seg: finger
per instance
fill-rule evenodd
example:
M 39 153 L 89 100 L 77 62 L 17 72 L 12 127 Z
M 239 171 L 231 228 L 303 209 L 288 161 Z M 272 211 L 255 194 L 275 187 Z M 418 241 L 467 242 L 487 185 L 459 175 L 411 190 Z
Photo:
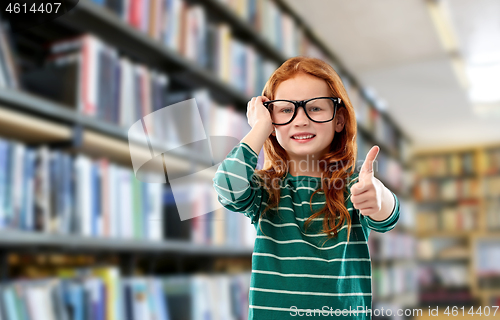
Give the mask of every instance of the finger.
M 365 183 L 359 182 L 352 186 L 350 190 L 351 192 L 351 196 L 359 195 L 365 193 L 367 190 Z
M 373 146 L 368 153 L 364 162 L 361 168 L 360 173 L 365 173 L 363 174 L 369 173 L 373 175 L 373 163 L 375 160 L 379 152 L 380 148 L 377 146 Z
M 365 192 L 365 193 L 359 195 L 355 195 L 351 196 L 351 202 L 356 203 L 358 205 L 363 203 L 369 200 L 370 200 L 370 196 Z
M 259 105 L 263 105 L 263 102 L 270 100 L 268 99 L 264 96 L 258 96 L 256 102 Z
M 370 202 L 364 201 L 360 203 L 354 203 L 352 204 L 354 208 L 355 208 L 359 210 L 369 208 L 373 206 L 369 203 Z

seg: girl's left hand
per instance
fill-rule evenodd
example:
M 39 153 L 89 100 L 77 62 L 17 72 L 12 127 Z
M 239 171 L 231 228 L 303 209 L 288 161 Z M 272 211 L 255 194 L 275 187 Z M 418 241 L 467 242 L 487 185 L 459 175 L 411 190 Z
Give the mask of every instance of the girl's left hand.
M 385 189 L 389 190 L 384 186 L 380 180 L 374 177 L 373 164 L 377 156 L 380 149 L 378 146 L 374 146 L 369 151 L 359 173 L 358 180 L 350 189 L 351 193 L 351 201 L 354 207 L 360 211 L 360 213 L 366 216 L 370 216 L 375 215 L 381 212 L 383 205 L 383 201 Z

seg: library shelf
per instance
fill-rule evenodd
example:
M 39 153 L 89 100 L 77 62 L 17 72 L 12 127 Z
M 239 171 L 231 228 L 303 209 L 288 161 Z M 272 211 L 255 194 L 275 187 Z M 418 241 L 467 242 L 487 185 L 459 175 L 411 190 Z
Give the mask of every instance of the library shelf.
M 150 253 L 172 253 L 186 255 L 194 255 L 199 256 L 203 255 L 214 256 L 251 256 L 253 249 L 240 246 L 226 245 L 214 246 L 216 245 L 196 244 L 188 241 L 174 240 L 164 240 L 160 241 L 140 240 L 116 238 L 101 238 L 75 235 L 53 234 L 38 232 L 34 232 L 15 230 L 3 230 L 0 233 L 0 247 L 2 251 L 39 250 L 44 250 L 69 251 L 78 250 L 78 253 L 83 252 L 99 252 Z
M 39 97 L 23 92 L 0 89 L 0 133 L 34 144 L 71 141 L 73 133 L 71 129 L 80 124 L 83 129 L 81 146 L 74 146 L 80 148 L 83 152 L 96 157 L 107 156 L 112 160 L 126 165 L 131 166 L 130 152 L 127 131 L 119 126 L 102 121 L 92 117 L 82 115 L 66 107 Z M 212 164 L 192 153 L 187 154 L 187 150 L 175 149 L 168 154 L 163 157 L 173 172 L 187 172 L 198 169 L 198 165 L 203 169 Z M 148 146 L 141 144 L 137 141 L 130 142 L 134 147 L 135 157 L 147 159 L 152 157 Z M 165 149 L 165 145 L 157 141 L 151 141 L 151 145 L 157 150 Z M 204 176 L 208 179 L 214 178 L 206 171 Z

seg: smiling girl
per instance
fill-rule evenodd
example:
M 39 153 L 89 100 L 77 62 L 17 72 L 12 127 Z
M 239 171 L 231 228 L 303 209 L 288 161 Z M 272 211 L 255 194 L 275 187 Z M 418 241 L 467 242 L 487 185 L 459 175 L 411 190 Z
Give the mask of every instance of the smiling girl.
M 247 118 L 252 129 L 230 152 L 219 167 L 213 181 L 220 203 L 229 210 L 244 213 L 256 227 L 257 234 L 252 257 L 252 272 L 249 296 L 249 319 L 289 319 L 300 315 L 320 318 L 340 316 L 344 319 L 370 319 L 372 299 L 371 278 L 371 262 L 367 242 L 370 231 L 385 232 L 393 229 L 399 218 L 399 202 L 396 196 L 375 177 L 373 167 L 379 149 L 376 145 L 369 151 L 359 173 L 355 172 L 356 150 L 356 120 L 354 111 L 340 78 L 331 66 L 319 59 L 303 57 L 296 57 L 288 60 L 275 71 L 265 85 L 262 96 L 252 98 L 247 107 Z M 263 170 L 256 170 L 258 154 L 263 147 L 265 160 Z

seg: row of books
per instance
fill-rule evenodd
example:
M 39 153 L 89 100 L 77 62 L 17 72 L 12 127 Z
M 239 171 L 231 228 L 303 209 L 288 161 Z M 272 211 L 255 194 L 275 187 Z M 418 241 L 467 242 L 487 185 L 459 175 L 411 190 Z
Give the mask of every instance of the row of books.
M 494 199 L 486 199 L 485 202 L 486 221 L 486 225 L 489 230 L 493 230 L 498 231 L 500 230 L 500 197 L 498 198 Z
M 417 254 L 419 259 L 426 262 L 437 261 L 468 260 L 470 251 L 466 244 L 463 243 L 463 239 L 458 238 L 454 239 L 447 239 L 446 241 L 442 241 L 443 239 L 427 237 L 419 240 L 417 247 Z
M 9 88 L 18 89 L 19 87 L 18 71 L 14 59 L 14 53 L 12 52 L 11 39 L 9 31 L 9 25 L 0 18 L 0 88 Z
M 125 57 L 118 58 L 114 50 L 92 35 L 87 34 L 71 40 L 54 43 L 52 49 L 56 56 L 42 70 L 33 70 L 23 75 L 23 81 L 27 90 L 72 107 L 80 113 L 127 128 L 144 119 L 149 139 L 167 145 L 181 146 L 199 140 L 200 134 L 233 137 L 243 137 L 250 128 L 243 113 L 235 111 L 234 107 L 220 105 L 213 100 L 207 90 L 166 91 L 171 79 L 168 75 L 147 68 L 143 65 L 134 63 Z M 197 108 L 187 112 L 179 109 L 166 107 L 190 99 L 195 99 Z M 102 64 L 102 68 L 98 65 L 99 60 Z M 200 116 L 203 124 L 199 123 Z
M 14 280 L 0 285 L 0 316 L 5 319 L 60 320 L 94 320 L 98 319 L 115 320 L 123 319 L 138 320 L 174 320 L 187 319 L 191 320 L 212 319 L 245 319 L 248 312 L 248 292 L 250 275 L 246 273 L 228 275 L 216 274 L 173 275 L 165 277 L 151 276 L 122 277 L 119 270 L 113 266 L 79 269 L 62 269 L 58 271 L 59 277 L 55 277 L 32 280 Z
M 483 156 L 482 159 L 482 165 L 485 174 L 499 174 L 500 172 L 500 148 L 492 149 L 490 149 L 485 151 Z
M 218 203 L 217 197 L 211 183 L 204 184 L 199 184 L 195 185 L 191 184 L 187 184 L 183 186 L 175 186 L 167 185 L 164 200 L 167 214 L 165 218 L 166 222 L 165 227 L 168 238 L 189 241 L 199 244 L 216 245 L 225 245 L 234 246 L 242 248 L 253 248 L 256 236 L 256 230 L 255 226 L 251 224 L 249 219 L 241 213 L 229 211 Z M 190 213 L 194 218 L 182 221 L 180 211 L 183 210 Z
M 116 1 L 92 0 L 97 4 L 105 6 L 114 12 L 124 21 L 155 39 L 163 42 L 170 47 L 189 55 L 199 48 L 205 48 L 205 43 L 210 41 L 210 37 L 203 34 L 207 31 L 208 16 L 201 4 L 191 4 L 183 0 L 120 0 Z M 288 57 L 306 54 L 325 59 L 326 55 L 313 43 L 308 39 L 303 29 L 294 20 L 290 15 L 282 11 L 273 0 L 220 0 L 231 10 L 251 27 L 259 33 L 277 49 Z M 201 56 L 201 61 L 206 60 Z
M 93 0 L 99 4 L 106 6 L 118 15 L 124 22 L 145 33 L 150 37 L 183 56 L 201 67 L 211 71 L 222 80 L 232 85 L 249 96 L 259 94 L 258 90 L 263 87 L 271 72 L 277 68 L 276 63 L 266 58 L 255 48 L 234 36 L 229 25 L 225 23 L 213 23 L 201 4 L 191 4 L 184 0 L 140 0 L 128 1 L 122 0 L 106 2 L 102 0 Z
M 144 182 L 136 178 L 132 170 L 110 162 L 105 158 L 93 159 L 81 154 L 72 156 L 59 150 L 51 150 L 45 145 L 33 147 L 12 140 L 0 139 L 0 228 L 63 234 L 73 234 L 96 237 L 159 240 L 166 239 L 180 239 L 202 244 L 226 245 L 253 247 L 256 232 L 254 227 L 243 214 L 231 212 L 219 205 L 211 181 L 177 188 L 175 200 L 170 185 Z M 181 221 L 178 208 L 186 205 L 190 215 L 195 218 Z M 151 182 L 159 178 L 151 176 Z
M 481 193 L 479 180 L 474 178 L 451 178 L 449 179 L 440 180 L 428 179 L 421 179 L 416 185 L 414 189 L 414 196 L 415 200 L 424 202 L 427 201 L 458 201 L 466 199 L 476 199 L 480 197 Z
M 397 232 L 390 232 L 383 234 L 374 232 L 374 233 L 370 235 L 368 242 L 371 257 L 376 260 L 387 259 L 400 259 L 402 260 L 414 258 L 414 253 L 416 247 L 415 238 L 409 234 Z
M 426 156 L 415 159 L 415 170 L 418 175 L 422 177 L 426 177 L 430 176 L 434 177 L 455 176 L 471 174 L 475 174 L 477 171 L 476 160 L 473 152 L 466 152 L 462 153 L 454 153 L 439 155 Z
M 393 264 L 395 265 L 383 266 L 377 266 L 373 267 L 372 275 L 373 285 L 373 292 L 374 300 L 386 298 L 417 291 L 417 270 L 415 266 L 411 264 Z
M 169 75 L 149 68 L 142 64 L 135 63 L 126 57 L 119 57 L 116 49 L 110 46 L 91 34 L 85 34 L 74 38 L 61 40 L 51 43 L 49 49 L 51 53 L 45 62 L 42 68 L 32 68 L 21 74 L 23 85 L 25 90 L 45 97 L 74 109 L 83 114 L 123 126 L 128 127 L 146 115 L 167 105 L 166 89 L 169 83 Z
M 29 146 L 14 140 L 0 139 L 0 227 L 32 231 L 65 234 L 76 234 L 86 236 L 159 240 L 163 238 L 162 223 L 162 195 L 163 185 L 158 183 L 146 183 L 138 180 L 131 169 L 109 162 L 106 158 L 92 159 L 82 154 L 73 156 L 58 150 L 51 150 L 47 145 Z
M 483 193 L 485 197 L 499 197 L 500 195 L 500 175 L 498 176 L 494 175 L 496 176 L 489 176 L 484 178 L 483 191 L 485 193 Z
M 423 233 L 441 231 L 471 231 L 478 228 L 479 211 L 479 207 L 477 203 L 464 203 L 454 207 L 446 207 L 439 211 L 419 211 L 416 217 L 417 227 L 417 231 Z

